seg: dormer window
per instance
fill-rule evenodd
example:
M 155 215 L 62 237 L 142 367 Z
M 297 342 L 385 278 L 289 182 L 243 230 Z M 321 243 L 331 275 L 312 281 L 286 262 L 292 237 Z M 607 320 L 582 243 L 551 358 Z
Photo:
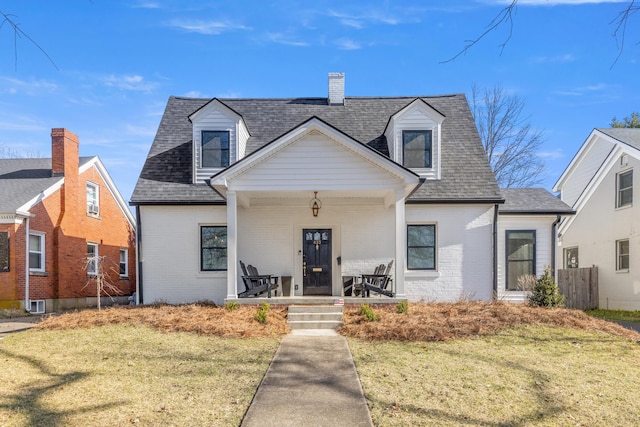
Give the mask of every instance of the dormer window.
M 432 130 L 405 130 L 402 132 L 403 146 L 403 165 L 408 168 L 432 168 Z
M 230 160 L 230 136 L 229 131 L 202 131 L 202 139 L 201 163 L 202 167 L 215 168 L 224 168 L 229 166 Z

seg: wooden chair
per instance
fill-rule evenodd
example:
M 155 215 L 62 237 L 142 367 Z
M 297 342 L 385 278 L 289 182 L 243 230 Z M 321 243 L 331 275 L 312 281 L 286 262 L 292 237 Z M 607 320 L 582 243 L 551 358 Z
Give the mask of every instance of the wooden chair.
M 257 296 L 266 292 L 268 297 L 271 298 L 271 291 L 273 290 L 277 297 L 278 277 L 269 275 L 260 275 L 255 267 L 251 265 L 246 266 L 242 261 L 239 261 L 242 272 L 242 277 L 246 290 L 238 294 L 238 298 L 243 298 Z
M 391 277 L 391 271 L 393 263 L 392 259 L 386 267 L 383 263 L 375 268 L 374 274 L 362 274 L 362 297 L 369 296 L 371 292 L 377 293 L 383 295 L 393 298 L 395 294 L 389 285 L 392 280 Z

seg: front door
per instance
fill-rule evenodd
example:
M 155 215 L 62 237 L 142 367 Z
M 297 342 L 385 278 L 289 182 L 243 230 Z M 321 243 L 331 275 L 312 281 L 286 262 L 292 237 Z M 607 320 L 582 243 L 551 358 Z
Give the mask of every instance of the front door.
M 303 295 L 331 295 L 332 260 L 331 249 L 331 229 L 303 229 Z

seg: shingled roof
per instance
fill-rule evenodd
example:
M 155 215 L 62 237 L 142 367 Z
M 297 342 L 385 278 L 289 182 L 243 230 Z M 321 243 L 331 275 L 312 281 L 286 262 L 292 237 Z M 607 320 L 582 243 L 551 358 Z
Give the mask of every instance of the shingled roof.
M 251 135 L 247 143 L 247 155 L 284 134 L 312 117 L 317 117 L 363 144 L 368 145 L 388 157 L 387 141 L 383 133 L 391 117 L 417 99 L 421 99 L 446 117 L 442 125 L 441 154 L 441 180 L 429 180 L 411 196 L 411 201 L 420 202 L 466 201 L 501 202 L 502 197 L 484 152 L 472 117 L 465 96 L 460 94 L 428 97 L 346 97 L 344 105 L 327 105 L 327 98 L 245 99 L 217 99 L 241 115 Z M 212 100 L 180 97 L 170 97 L 153 143 L 132 196 L 131 204 L 207 204 L 224 203 L 223 199 L 206 184 L 192 184 L 192 125 L 188 117 Z
M 505 204 L 499 207 L 499 213 L 504 214 L 572 214 L 576 212 L 565 203 L 543 188 L 508 188 L 502 189 L 502 193 L 505 199 Z
M 51 158 L 27 158 L 25 159 L 0 159 L 0 213 L 16 213 L 16 210 L 20 208 L 46 190 L 63 179 L 63 177 L 52 177 L 52 162 Z M 93 157 L 80 157 L 80 167 L 90 161 Z
M 597 130 L 621 142 L 640 150 L 640 128 L 597 128 Z

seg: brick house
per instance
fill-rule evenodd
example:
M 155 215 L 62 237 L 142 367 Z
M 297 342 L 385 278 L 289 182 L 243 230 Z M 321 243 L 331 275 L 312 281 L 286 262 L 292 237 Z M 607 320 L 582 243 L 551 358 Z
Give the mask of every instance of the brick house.
M 119 290 L 108 292 L 115 300 L 103 294 L 103 303 L 108 304 L 113 301 L 125 302 L 136 289 L 135 222 L 133 216 L 98 157 L 79 157 L 79 141 L 77 136 L 65 128 L 52 129 L 52 158 L 0 159 L 0 309 L 19 309 L 39 313 L 94 306 L 97 302 L 96 293 L 96 272 L 103 266 L 107 281 Z M 95 260 L 101 260 L 100 266 Z

